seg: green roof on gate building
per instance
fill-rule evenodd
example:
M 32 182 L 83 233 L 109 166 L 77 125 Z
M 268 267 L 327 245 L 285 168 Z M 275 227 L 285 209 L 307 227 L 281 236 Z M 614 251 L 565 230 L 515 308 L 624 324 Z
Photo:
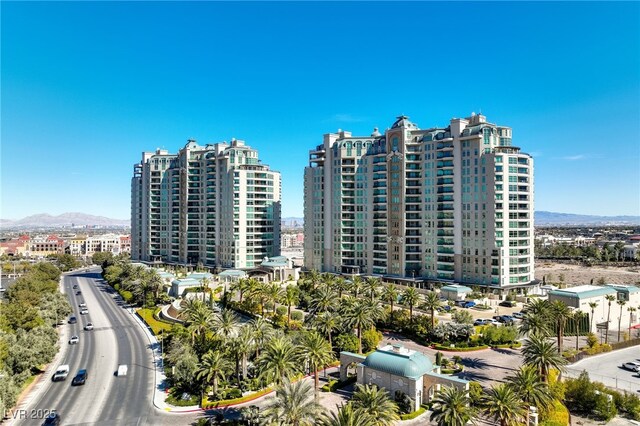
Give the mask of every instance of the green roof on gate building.
M 366 357 L 362 364 L 368 368 L 392 374 L 398 376 L 416 379 L 420 378 L 425 374 L 433 371 L 433 364 L 425 355 L 419 352 L 407 349 L 400 345 L 388 345 L 375 351 Z

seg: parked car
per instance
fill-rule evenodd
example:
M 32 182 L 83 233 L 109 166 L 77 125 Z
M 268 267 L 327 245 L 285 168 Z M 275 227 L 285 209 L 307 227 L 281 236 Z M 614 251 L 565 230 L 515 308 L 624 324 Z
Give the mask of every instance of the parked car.
M 485 319 L 479 318 L 481 319 L 476 319 L 473 324 L 475 326 L 480 326 L 485 325 L 491 321 L 492 320 Z
M 625 369 L 632 371 L 640 372 L 640 362 L 632 361 L 631 362 L 627 362 L 622 364 L 622 367 Z
M 94 325 L 90 322 L 88 323 L 84 326 L 84 330 L 85 330 L 89 331 L 94 329 Z
M 81 315 L 85 315 L 89 313 L 89 311 L 85 308 L 83 308 L 80 312 Z
M 522 312 L 515 312 L 511 315 L 515 318 L 518 319 L 524 319 L 524 313 Z
M 87 377 L 87 373 L 86 369 L 80 369 L 77 374 L 72 381 L 72 386 L 79 385 L 84 385 L 86 381 Z
M 72 344 L 77 344 L 79 341 L 79 337 L 74 335 L 70 338 L 69 342 L 70 346 Z
M 517 303 L 514 301 L 506 301 L 506 300 L 499 303 L 499 306 L 509 307 L 513 307 L 517 306 Z
M 470 308 L 475 306 L 477 304 L 473 301 L 465 301 L 462 306 L 464 308 Z
M 496 320 L 498 321 L 505 324 L 510 325 L 514 323 L 515 318 L 509 315 L 502 315 Z

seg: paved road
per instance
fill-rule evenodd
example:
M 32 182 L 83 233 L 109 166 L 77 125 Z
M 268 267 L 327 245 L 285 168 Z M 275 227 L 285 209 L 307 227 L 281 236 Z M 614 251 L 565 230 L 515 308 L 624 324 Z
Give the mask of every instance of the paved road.
M 625 362 L 634 361 L 640 361 L 640 346 L 635 346 L 628 348 L 614 351 L 604 354 L 586 358 L 574 364 L 568 366 L 566 375 L 570 377 L 577 377 L 584 369 L 588 372 L 591 380 L 601 382 L 609 387 L 636 393 L 640 392 L 640 376 L 637 374 L 619 367 Z
M 28 414 L 38 410 L 55 410 L 60 414 L 63 424 L 128 425 L 190 424 L 197 415 L 178 416 L 162 413 L 153 406 L 154 367 L 148 340 L 113 290 L 102 281 L 98 271 L 71 274 L 64 277 L 64 289 L 78 319 L 77 324 L 62 325 L 63 346 L 59 364 L 69 364 L 71 371 L 66 381 L 52 383 L 49 377 L 44 377 L 42 392 L 26 407 Z M 88 369 L 88 378 L 85 386 L 71 386 L 71 380 L 79 369 Z M 118 364 L 128 364 L 128 373 L 126 377 L 114 376 Z M 22 425 L 39 425 L 43 420 L 31 419 L 16 423 Z M 71 335 L 78 335 L 81 341 L 76 345 L 68 345 L 67 341 Z M 88 315 L 80 315 L 78 304 L 87 303 Z M 83 331 L 86 322 L 92 322 L 96 328 L 92 331 Z M 73 285 L 78 285 L 81 294 L 77 295 Z

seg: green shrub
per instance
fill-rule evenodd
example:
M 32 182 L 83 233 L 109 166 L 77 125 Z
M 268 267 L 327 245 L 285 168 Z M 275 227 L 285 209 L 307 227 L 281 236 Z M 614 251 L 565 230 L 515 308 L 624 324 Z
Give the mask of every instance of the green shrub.
M 410 420 L 415 418 L 419 416 L 425 412 L 428 409 L 423 406 L 421 406 L 418 410 L 411 413 L 406 414 L 402 414 L 401 413 L 400 418 L 402 421 L 406 420 Z
M 336 337 L 335 341 L 335 345 L 339 351 L 356 352 L 358 351 L 358 339 L 354 334 L 350 333 L 344 333 L 346 334 L 341 334 Z
M 609 399 L 609 395 L 605 393 L 600 393 L 596 395 L 595 405 L 593 409 L 593 413 L 600 419 L 607 422 L 617 415 L 617 409 L 615 403 Z
M 589 348 L 593 348 L 598 342 L 598 340 L 596 334 L 592 332 L 589 332 L 587 335 L 587 344 Z
M 438 351 L 435 356 L 435 361 L 436 365 L 440 366 L 442 362 L 443 354 L 439 351 Z
M 287 307 L 285 306 L 278 306 L 276 309 L 276 314 L 280 316 L 286 317 L 287 315 Z
M 569 424 L 569 410 L 563 405 L 561 401 L 555 400 L 549 410 L 549 411 L 541 413 L 541 421 L 540 425 L 553 426 L 558 426 L 560 425 L 565 426 Z
M 358 376 L 351 376 L 346 379 L 347 380 L 341 381 L 331 379 L 328 383 L 321 387 L 321 390 L 325 392 L 333 392 L 356 382 Z
M 133 294 L 129 291 L 124 290 L 120 291 L 121 298 L 123 298 L 125 302 L 130 303 L 133 298 Z
M 484 391 L 482 386 L 479 382 L 471 381 L 469 384 L 469 397 L 471 400 L 471 404 L 475 406 L 481 403 L 483 399 L 484 395 Z
M 382 333 L 378 331 L 374 328 L 370 328 L 372 329 L 367 330 L 362 333 L 362 346 L 365 353 L 370 351 L 376 349 L 379 343 L 382 339 Z
M 303 319 L 303 313 L 300 311 L 292 311 L 291 314 L 291 319 L 294 321 L 302 321 Z

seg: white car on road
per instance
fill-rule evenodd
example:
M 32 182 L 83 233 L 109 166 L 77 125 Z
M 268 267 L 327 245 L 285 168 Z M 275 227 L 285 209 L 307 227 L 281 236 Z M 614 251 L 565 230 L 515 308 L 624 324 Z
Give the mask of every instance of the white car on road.
M 85 308 L 83 308 L 80 312 L 81 315 L 84 315 L 89 313 L 89 311 Z
M 85 330 L 89 331 L 94 329 L 94 325 L 90 322 L 88 323 L 84 326 L 84 330 Z
M 74 335 L 70 338 L 69 342 L 70 346 L 72 344 L 77 344 L 79 341 L 79 337 Z
M 622 364 L 622 367 L 625 369 L 633 371 L 640 372 L 640 362 L 632 361 L 630 362 L 626 362 Z

